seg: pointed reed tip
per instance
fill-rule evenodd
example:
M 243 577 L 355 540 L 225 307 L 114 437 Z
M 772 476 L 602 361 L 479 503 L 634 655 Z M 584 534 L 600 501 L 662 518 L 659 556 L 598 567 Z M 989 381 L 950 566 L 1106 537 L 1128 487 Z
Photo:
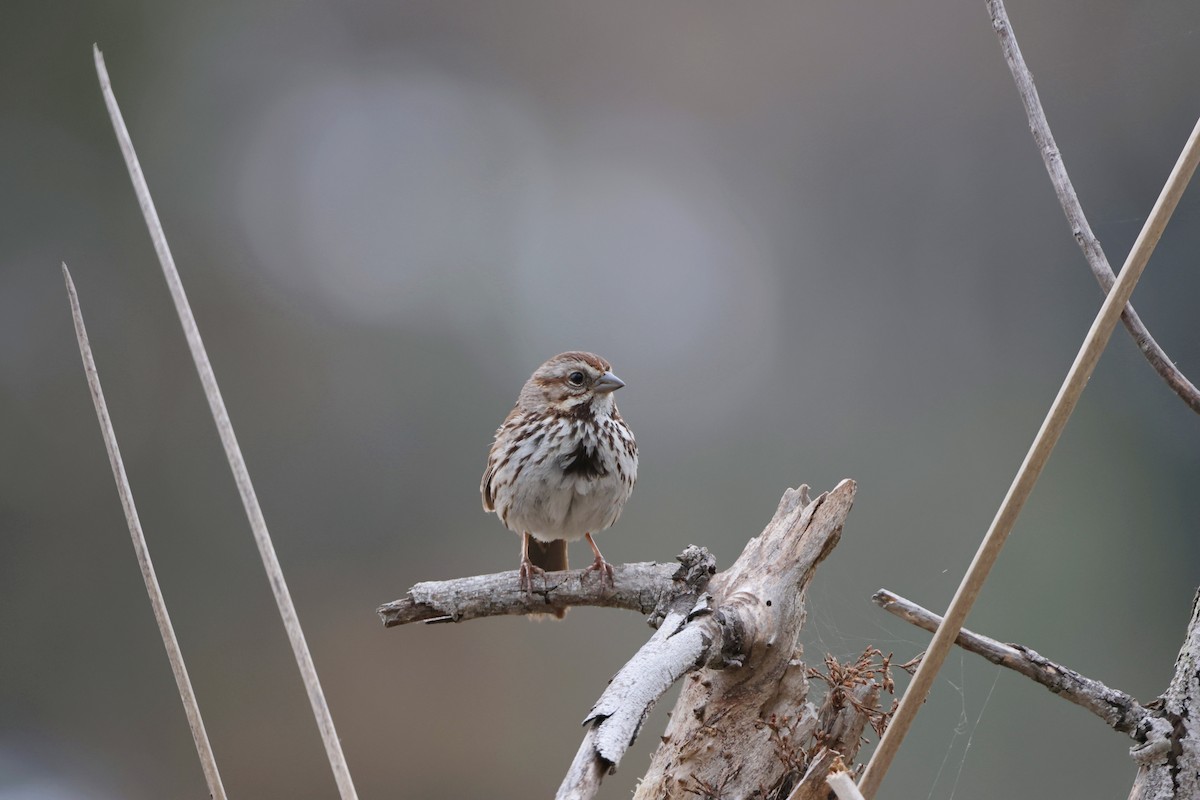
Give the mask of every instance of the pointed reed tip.
M 103 80 L 107 80 L 107 72 L 103 54 L 98 45 L 98 43 L 93 43 L 93 50 L 94 64 L 98 75 Z
M 61 265 L 66 289 L 68 295 L 68 299 L 74 314 L 78 308 L 78 297 L 76 288 L 74 284 L 73 279 L 67 266 L 64 260 Z

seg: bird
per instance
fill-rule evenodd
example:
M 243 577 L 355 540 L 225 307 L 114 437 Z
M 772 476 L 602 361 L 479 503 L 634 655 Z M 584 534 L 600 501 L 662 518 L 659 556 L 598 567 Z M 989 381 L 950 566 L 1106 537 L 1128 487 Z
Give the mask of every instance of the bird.
M 535 370 L 523 386 L 514 407 L 495 433 L 480 486 L 484 511 L 495 512 L 504 526 L 521 536 L 520 587 L 531 595 L 533 575 L 568 569 L 567 543 L 585 537 L 595 557 L 588 570 L 598 571 L 602 584 L 614 585 L 613 568 L 603 557 L 592 536 L 617 522 L 637 480 L 638 450 L 634 435 L 618 411 L 613 394 L 626 384 L 614 374 L 608 361 L 590 352 L 570 351 L 552 357 Z

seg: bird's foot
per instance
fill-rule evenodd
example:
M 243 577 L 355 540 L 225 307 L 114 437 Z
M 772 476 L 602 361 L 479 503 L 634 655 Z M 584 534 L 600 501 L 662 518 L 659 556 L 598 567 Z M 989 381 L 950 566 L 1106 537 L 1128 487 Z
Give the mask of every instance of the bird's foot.
M 594 561 L 590 566 L 586 568 L 585 572 L 595 570 L 599 572 L 602 585 L 606 583 L 611 588 L 615 588 L 614 568 L 604 559 L 590 532 L 587 532 L 585 537 L 593 552 L 594 556 Z
M 533 591 L 532 580 L 534 575 L 545 575 L 545 569 L 535 565 L 527 558 L 523 558 L 519 570 L 519 584 L 520 588 L 525 594 L 528 600 L 532 603 Z
M 597 554 L 593 563 L 586 568 L 584 572 L 598 571 L 600 575 L 601 584 L 606 584 L 610 588 L 615 588 L 614 568 L 601 555 Z

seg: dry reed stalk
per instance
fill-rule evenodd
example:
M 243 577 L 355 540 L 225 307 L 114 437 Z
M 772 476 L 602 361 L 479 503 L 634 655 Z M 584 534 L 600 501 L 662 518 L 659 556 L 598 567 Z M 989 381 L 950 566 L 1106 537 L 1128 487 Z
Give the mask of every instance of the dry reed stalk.
M 295 657 L 342 800 L 357 800 L 357 795 L 318 676 L 243 456 L 205 348 L 133 145 L 113 92 L 102 54 L 98 47 L 94 47 L 95 64 L 106 106 L 140 206 L 157 254 L 229 463 Z
M 137 560 L 184 708 L 211 797 L 215 800 L 226 800 L 226 795 L 183 657 L 151 559 L 99 378 L 83 319 L 75 286 L 65 262 L 62 267 L 73 320 L 88 385 L 131 536 Z

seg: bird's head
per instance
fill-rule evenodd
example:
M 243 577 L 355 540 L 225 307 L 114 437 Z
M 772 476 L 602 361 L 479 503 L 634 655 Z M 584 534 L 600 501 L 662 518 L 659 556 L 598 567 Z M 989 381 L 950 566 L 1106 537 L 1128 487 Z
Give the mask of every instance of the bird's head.
M 611 394 L 626 384 L 611 372 L 610 362 L 592 353 L 573 351 L 560 354 L 548 360 L 537 369 L 526 383 L 517 404 L 526 411 L 540 411 L 563 416 L 582 417 L 611 414 L 616 407 Z

